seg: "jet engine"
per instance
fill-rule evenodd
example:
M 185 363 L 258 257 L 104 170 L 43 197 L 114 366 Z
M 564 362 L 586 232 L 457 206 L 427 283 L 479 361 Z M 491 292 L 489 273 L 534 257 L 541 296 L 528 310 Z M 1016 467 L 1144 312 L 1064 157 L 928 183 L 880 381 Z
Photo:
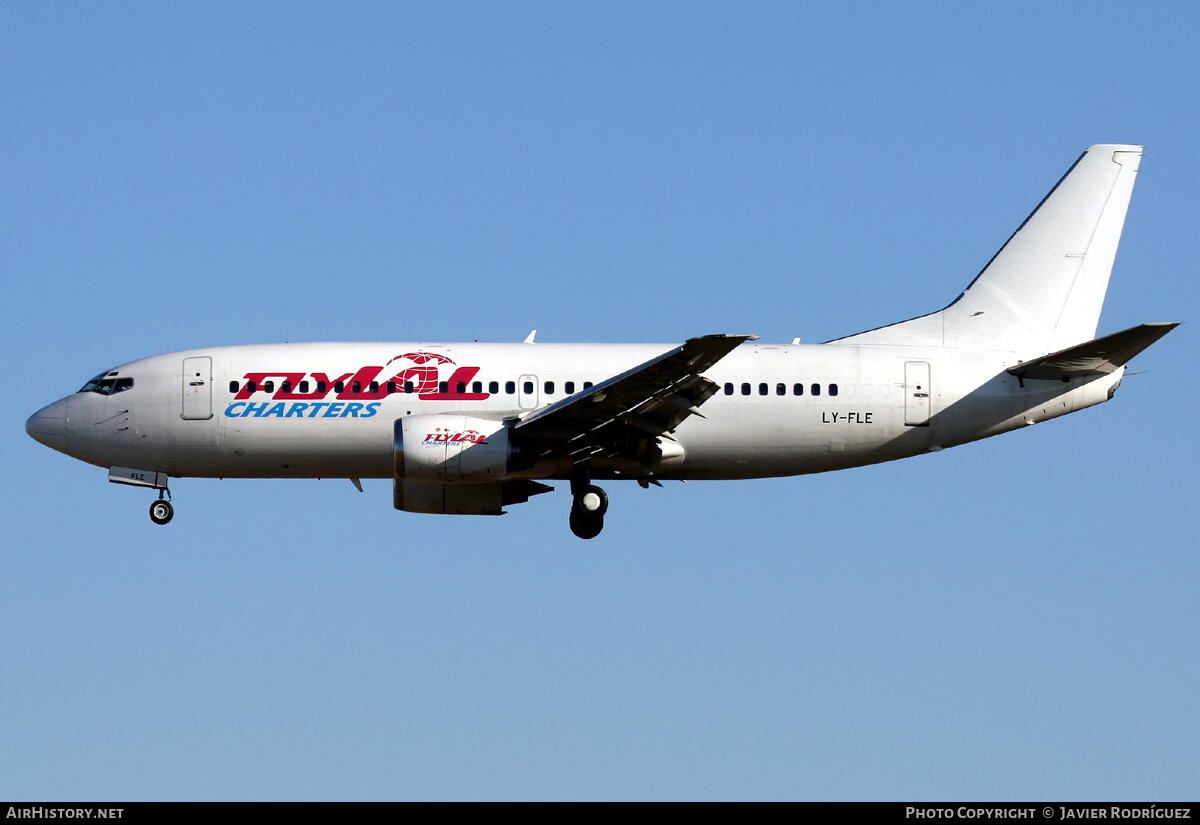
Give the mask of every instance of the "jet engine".
M 551 491 L 552 487 L 527 479 L 504 480 L 517 454 L 509 428 L 497 421 L 452 414 L 431 414 L 405 417 L 394 421 L 394 507 L 399 510 L 423 513 L 471 515 L 501 515 L 504 506 L 525 502 L 531 496 Z
M 394 430 L 395 478 L 404 480 L 436 483 L 479 483 L 499 481 L 508 472 L 512 450 L 510 431 L 502 422 L 452 414 L 430 414 L 404 417 L 395 421 Z

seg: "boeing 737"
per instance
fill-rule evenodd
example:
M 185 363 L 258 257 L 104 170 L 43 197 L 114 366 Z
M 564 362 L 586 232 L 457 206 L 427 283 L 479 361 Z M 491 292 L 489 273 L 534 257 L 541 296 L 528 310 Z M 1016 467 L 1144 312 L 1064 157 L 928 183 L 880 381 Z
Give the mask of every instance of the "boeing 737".
M 746 334 L 703 335 L 678 344 L 536 344 L 533 333 L 522 343 L 307 343 L 204 348 L 150 357 L 108 369 L 27 419 L 26 430 L 37 442 L 108 471 L 110 481 L 158 490 L 149 515 L 161 525 L 172 519 L 169 478 L 348 478 L 360 489 L 362 478 L 392 478 L 395 509 L 416 513 L 490 515 L 552 489 L 543 481 L 567 481 L 571 492 L 570 527 L 582 539 L 600 533 L 609 499 L 595 481 L 627 478 L 647 487 L 666 480 L 759 478 L 823 472 L 904 458 L 986 438 L 1111 400 L 1130 360 L 1178 324 L 1149 323 L 1097 338 L 1096 329 L 1143 149 L 1135 145 L 1096 145 L 1086 151 L 962 293 L 941 311 L 816 345 L 768 344 Z

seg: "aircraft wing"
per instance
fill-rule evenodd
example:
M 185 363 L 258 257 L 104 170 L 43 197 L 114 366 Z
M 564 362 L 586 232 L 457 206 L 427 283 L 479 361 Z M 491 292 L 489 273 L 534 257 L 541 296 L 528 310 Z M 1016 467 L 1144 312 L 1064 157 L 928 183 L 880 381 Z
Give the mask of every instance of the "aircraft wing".
M 539 443 L 538 458 L 569 453 L 578 462 L 594 455 L 620 455 L 648 438 L 667 437 L 690 415 L 703 415 L 697 408 L 718 391 L 717 385 L 701 374 L 746 340 L 756 340 L 758 336 L 717 334 L 693 338 L 653 359 L 549 406 L 530 413 L 515 425 L 516 432 Z
M 1006 371 L 1020 379 L 1065 380 L 1070 378 L 1112 373 L 1175 328 L 1179 323 L 1148 323 L 1096 339 L 1013 366 Z

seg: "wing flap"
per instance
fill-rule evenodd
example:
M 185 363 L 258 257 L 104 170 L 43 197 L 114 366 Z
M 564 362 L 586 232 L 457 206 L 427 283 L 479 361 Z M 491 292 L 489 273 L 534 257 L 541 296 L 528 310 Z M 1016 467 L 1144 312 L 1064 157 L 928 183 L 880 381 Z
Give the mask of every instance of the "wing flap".
M 1006 371 L 1020 379 L 1059 380 L 1112 373 L 1175 328 L 1179 323 L 1148 323 L 1074 346 L 1011 367 Z

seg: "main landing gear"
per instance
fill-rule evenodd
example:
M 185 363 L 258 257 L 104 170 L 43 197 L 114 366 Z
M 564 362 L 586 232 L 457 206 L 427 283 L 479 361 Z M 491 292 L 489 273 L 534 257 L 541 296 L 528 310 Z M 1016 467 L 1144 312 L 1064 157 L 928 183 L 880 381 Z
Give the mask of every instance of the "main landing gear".
M 590 483 L 586 478 L 572 480 L 571 488 L 573 500 L 569 520 L 570 528 L 575 535 L 582 539 L 592 539 L 603 530 L 603 519 L 608 507 L 608 497 L 603 489 Z
M 153 502 L 149 510 L 151 520 L 156 524 L 161 525 L 167 524 L 173 517 L 173 506 L 169 499 L 163 499 L 164 491 L 169 497 L 169 491 L 162 487 L 159 491 L 159 499 Z

